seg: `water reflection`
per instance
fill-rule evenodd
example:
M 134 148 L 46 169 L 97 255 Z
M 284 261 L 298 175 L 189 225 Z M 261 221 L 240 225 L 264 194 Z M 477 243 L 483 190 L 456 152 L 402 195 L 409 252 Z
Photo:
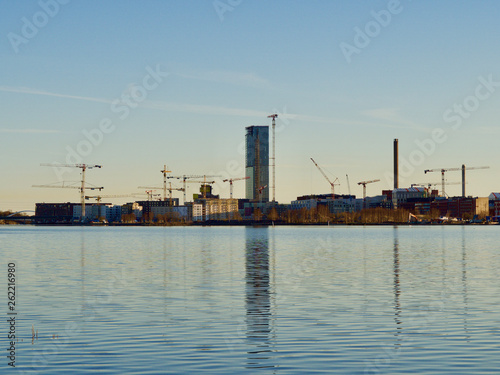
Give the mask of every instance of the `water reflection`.
M 402 329 L 401 310 L 400 295 L 401 297 L 400 272 L 400 262 L 398 228 L 394 226 L 394 230 L 393 234 L 394 236 L 393 259 L 394 287 L 394 304 L 396 328 L 396 335 L 399 339 Z
M 462 277 L 463 293 L 464 315 L 463 313 L 464 327 L 465 335 L 468 342 L 470 342 L 470 334 L 468 330 L 467 318 L 468 316 L 468 301 L 467 278 L 467 264 L 466 247 L 465 230 L 465 226 L 462 226 Z
M 276 366 L 269 362 L 273 349 L 274 335 L 272 307 L 272 299 L 270 270 L 269 237 L 267 228 L 246 228 L 246 322 L 247 330 L 246 334 L 247 340 L 251 348 L 248 352 L 248 357 L 247 368 L 271 368 Z

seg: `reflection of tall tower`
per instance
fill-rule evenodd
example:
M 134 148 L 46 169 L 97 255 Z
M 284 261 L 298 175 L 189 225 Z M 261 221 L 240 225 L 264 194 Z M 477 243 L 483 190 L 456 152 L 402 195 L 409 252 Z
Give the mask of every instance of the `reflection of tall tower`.
M 259 197 L 264 203 L 269 201 L 269 126 L 251 126 L 246 128 L 246 177 L 250 178 L 246 180 L 246 198 L 252 200 L 259 200 Z M 262 191 L 260 198 L 259 196 L 259 189 L 266 186 Z
M 271 318 L 272 313 L 271 304 L 268 233 L 267 228 L 246 228 L 246 311 L 247 339 L 252 348 L 248 353 L 248 367 L 255 368 L 275 367 L 272 364 L 267 362 L 271 356 L 265 353 L 272 353 L 270 346 L 270 339 L 273 331 L 272 327 Z

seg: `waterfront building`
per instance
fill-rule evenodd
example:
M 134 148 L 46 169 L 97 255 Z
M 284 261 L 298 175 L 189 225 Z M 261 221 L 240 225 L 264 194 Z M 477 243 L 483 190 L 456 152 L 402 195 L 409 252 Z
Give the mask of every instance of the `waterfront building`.
M 76 204 L 69 202 L 64 203 L 36 203 L 35 208 L 36 223 L 68 223 L 72 221 L 73 217 L 73 206 Z
M 246 199 L 256 202 L 269 202 L 269 196 L 269 126 L 250 126 L 246 128 L 246 148 L 245 169 L 246 177 L 250 177 L 246 180 Z
M 423 187 L 411 187 L 409 188 L 400 188 L 392 190 L 392 202 L 394 208 L 398 208 L 402 203 L 406 203 L 409 199 L 418 198 L 428 198 L 428 190 Z
M 500 193 L 491 193 L 489 196 L 489 215 L 492 216 L 496 216 L 496 217 L 500 216 Z

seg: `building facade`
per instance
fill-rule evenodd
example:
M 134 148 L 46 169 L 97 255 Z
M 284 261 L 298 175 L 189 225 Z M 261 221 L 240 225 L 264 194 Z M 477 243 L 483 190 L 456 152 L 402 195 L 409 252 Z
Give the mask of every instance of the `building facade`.
M 269 202 L 269 192 L 270 188 L 269 181 L 269 126 L 251 126 L 246 128 L 246 152 L 245 167 L 246 177 L 250 177 L 246 180 L 246 199 L 256 202 Z
M 409 188 L 400 188 L 392 190 L 392 202 L 394 208 L 399 208 L 400 205 L 406 203 L 409 199 L 420 198 L 427 198 L 429 194 L 426 188 L 420 187 L 411 187 Z

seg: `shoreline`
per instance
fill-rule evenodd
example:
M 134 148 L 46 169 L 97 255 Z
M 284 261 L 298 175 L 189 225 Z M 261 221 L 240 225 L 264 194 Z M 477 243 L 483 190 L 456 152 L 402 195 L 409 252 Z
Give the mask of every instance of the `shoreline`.
M 400 223 L 395 222 L 373 223 L 290 223 L 266 221 L 207 221 L 205 222 L 183 223 L 24 223 L 18 222 L 4 223 L 0 223 L 0 225 L 13 226 L 21 225 L 44 226 L 77 226 L 100 227 L 185 227 L 228 226 L 458 226 L 481 225 L 497 225 L 500 223 L 492 222 L 477 223 L 461 222 L 436 222 L 420 223 L 416 222 Z

